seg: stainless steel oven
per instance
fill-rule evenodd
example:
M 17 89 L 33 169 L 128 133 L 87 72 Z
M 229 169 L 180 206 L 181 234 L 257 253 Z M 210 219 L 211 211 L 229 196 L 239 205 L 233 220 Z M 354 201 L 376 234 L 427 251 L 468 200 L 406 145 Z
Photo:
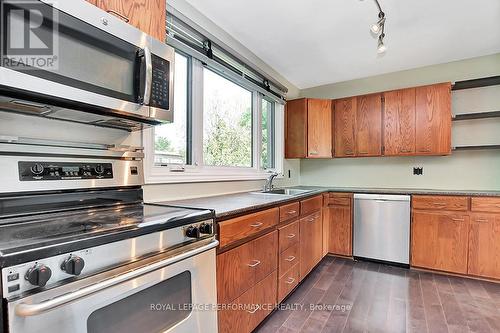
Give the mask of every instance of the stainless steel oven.
M 26 333 L 49 332 L 99 333 L 119 332 L 123 333 L 194 332 L 217 332 L 216 300 L 215 261 L 215 247 L 218 242 L 214 240 L 190 249 L 183 247 L 181 252 L 168 255 L 160 255 L 81 280 L 15 300 L 9 301 L 7 305 L 9 332 L 21 332 Z
M 116 17 L 82 0 L 76 1 L 16 1 L 2 0 L 2 54 L 0 69 L 0 108 L 5 111 L 15 111 L 41 116 L 133 130 L 142 128 L 141 124 L 152 125 L 173 120 L 173 92 L 174 52 L 172 48 L 135 28 Z M 35 28 L 30 28 L 33 35 L 48 38 L 49 50 L 38 56 L 36 50 L 10 47 L 16 37 L 26 35 L 26 28 L 35 24 Z M 28 52 L 35 55 L 23 55 Z

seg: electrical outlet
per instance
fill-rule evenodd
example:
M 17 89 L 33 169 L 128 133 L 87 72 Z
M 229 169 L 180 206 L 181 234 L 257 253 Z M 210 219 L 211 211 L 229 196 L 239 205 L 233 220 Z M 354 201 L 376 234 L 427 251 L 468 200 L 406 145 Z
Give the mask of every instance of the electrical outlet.
M 423 175 L 423 167 L 414 167 L 413 170 L 413 175 Z

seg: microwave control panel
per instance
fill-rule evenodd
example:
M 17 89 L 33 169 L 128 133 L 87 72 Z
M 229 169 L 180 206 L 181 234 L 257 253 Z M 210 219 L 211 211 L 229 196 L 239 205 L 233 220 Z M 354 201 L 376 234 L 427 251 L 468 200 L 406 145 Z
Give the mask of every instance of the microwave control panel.
M 157 56 L 153 54 L 152 57 L 152 84 L 151 91 L 150 106 L 167 110 L 170 109 L 169 93 L 170 87 L 169 88 L 170 80 L 169 76 L 170 74 L 170 62 Z
M 102 179 L 113 178 L 113 171 L 111 163 L 80 163 L 60 162 L 20 161 L 18 164 L 20 181 L 68 180 L 95 179 Z

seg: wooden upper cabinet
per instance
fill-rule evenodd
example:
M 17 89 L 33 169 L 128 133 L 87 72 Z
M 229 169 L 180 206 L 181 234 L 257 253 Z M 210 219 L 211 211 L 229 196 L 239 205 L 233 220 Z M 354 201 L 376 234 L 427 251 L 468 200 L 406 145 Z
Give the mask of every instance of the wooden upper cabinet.
M 339 99 L 334 101 L 334 147 L 335 145 L 334 153 L 335 157 L 350 157 L 355 156 L 355 124 L 357 105 L 357 97 L 347 98 Z
M 117 17 L 143 31 L 161 41 L 165 41 L 166 37 L 166 0 L 87 0 L 91 3 L 94 4 L 105 11 Z
M 331 100 L 311 99 L 307 99 L 307 128 L 307 158 L 332 158 L 332 107 Z
M 416 118 L 415 107 L 415 88 L 410 88 L 386 92 L 384 94 L 384 110 L 383 114 L 384 134 L 384 155 L 388 156 L 405 155 L 411 155 L 415 153 Z
M 328 158 L 332 157 L 332 113 L 331 100 L 309 99 L 298 99 L 287 102 L 286 109 L 285 155 L 286 158 Z
M 446 155 L 451 153 L 451 83 L 443 83 L 433 85 L 418 87 L 416 89 L 416 155 Z
M 285 158 L 305 158 L 307 154 L 307 99 L 298 99 L 294 100 L 288 101 L 286 105 L 286 114 L 285 153 Z
M 381 134 L 382 128 L 382 98 L 381 94 L 370 94 L 372 95 L 358 96 L 357 99 L 356 122 L 355 140 L 356 138 L 356 156 L 381 156 L 382 152 L 382 138 Z

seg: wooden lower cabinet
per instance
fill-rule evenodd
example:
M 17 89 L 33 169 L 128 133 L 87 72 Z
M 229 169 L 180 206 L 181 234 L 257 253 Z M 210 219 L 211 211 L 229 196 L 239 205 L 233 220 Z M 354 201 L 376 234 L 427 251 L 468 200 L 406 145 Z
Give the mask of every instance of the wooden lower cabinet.
M 478 276 L 489 278 L 500 279 L 500 214 L 480 214 L 476 213 L 471 215 L 471 219 L 469 237 L 469 251 L 468 274 Z
M 261 237 L 218 255 L 217 258 L 217 277 L 218 303 L 228 303 L 238 297 L 260 280 L 272 272 L 277 269 L 278 231 L 274 231 Z
M 329 246 L 328 251 L 333 254 L 348 256 L 352 256 L 352 216 L 351 205 L 347 206 L 328 206 L 329 228 Z
M 247 333 L 252 332 L 265 317 L 271 312 L 277 303 L 277 271 L 275 270 L 270 274 L 251 288 L 245 292 L 240 297 L 229 303 L 220 305 L 220 309 L 218 312 L 219 333 Z
M 413 217 L 411 235 L 411 265 L 418 267 L 463 274 L 467 274 L 468 235 L 469 231 L 469 217 L 467 213 L 449 212 L 413 211 Z
M 321 210 L 300 219 L 300 279 L 303 279 L 315 266 L 322 258 L 322 219 Z

